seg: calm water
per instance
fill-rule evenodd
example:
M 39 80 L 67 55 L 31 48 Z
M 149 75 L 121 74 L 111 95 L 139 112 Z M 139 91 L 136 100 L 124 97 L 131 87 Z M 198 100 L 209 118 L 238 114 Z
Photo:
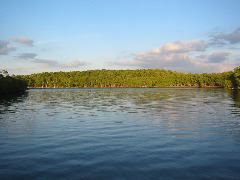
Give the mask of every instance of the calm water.
M 114 179 L 240 179 L 240 96 L 233 92 L 220 89 L 63 89 L 49 89 L 47 90 L 30 90 L 25 95 L 15 98 L 1 99 L 0 104 L 0 179 Z

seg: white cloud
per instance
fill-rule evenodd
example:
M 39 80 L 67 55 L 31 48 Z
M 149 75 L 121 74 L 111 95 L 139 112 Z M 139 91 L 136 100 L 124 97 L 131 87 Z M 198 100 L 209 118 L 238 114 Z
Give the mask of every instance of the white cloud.
M 232 70 L 234 67 L 239 65 L 240 63 L 236 61 L 230 61 L 231 53 L 227 51 L 217 51 L 209 50 L 210 46 L 209 41 L 197 40 L 190 41 L 180 41 L 163 44 L 161 47 L 154 49 L 150 51 L 135 54 L 135 56 L 131 59 L 120 61 L 113 63 L 115 65 L 124 67 L 143 68 L 160 68 L 173 70 L 187 72 L 221 72 L 224 70 Z
M 183 53 L 195 51 L 205 51 L 207 49 L 208 45 L 209 44 L 205 41 L 201 40 L 193 40 L 191 41 L 178 41 L 171 43 L 167 43 L 162 46 L 161 47 L 156 49 L 151 52 L 155 53 Z

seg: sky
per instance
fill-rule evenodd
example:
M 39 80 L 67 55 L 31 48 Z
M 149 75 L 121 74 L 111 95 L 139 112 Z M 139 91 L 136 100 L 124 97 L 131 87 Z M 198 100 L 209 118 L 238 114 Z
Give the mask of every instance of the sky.
M 50 71 L 68 71 L 102 69 L 138 69 L 157 68 L 173 70 L 183 72 L 204 73 L 229 71 L 240 65 L 240 0 L 164 0 L 90 0 L 0 0 L 0 69 L 6 69 L 11 74 L 27 74 Z

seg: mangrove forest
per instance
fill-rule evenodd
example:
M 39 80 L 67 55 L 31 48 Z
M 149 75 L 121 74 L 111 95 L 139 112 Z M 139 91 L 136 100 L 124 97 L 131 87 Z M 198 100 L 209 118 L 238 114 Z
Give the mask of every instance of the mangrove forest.
M 205 73 L 199 74 L 178 72 L 169 70 L 157 69 L 150 69 L 128 70 L 94 70 L 82 71 L 62 72 L 46 72 L 33 74 L 29 75 L 16 76 L 20 79 L 15 79 L 9 76 L 1 79 L 1 85 L 3 80 L 5 83 L 4 87 L 12 85 L 12 87 L 6 87 L 14 90 L 17 87 L 24 87 L 22 80 L 26 81 L 29 88 L 132 88 L 140 88 L 177 87 L 208 87 L 231 88 L 238 89 L 240 86 L 240 67 L 236 67 L 233 71 L 220 73 Z

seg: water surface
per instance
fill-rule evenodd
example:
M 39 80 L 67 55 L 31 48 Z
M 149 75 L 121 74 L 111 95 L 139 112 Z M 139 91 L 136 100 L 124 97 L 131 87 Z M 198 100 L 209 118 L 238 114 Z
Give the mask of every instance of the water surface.
M 139 179 L 240 179 L 240 97 L 237 92 L 226 91 L 222 89 L 38 89 L 34 89 L 19 97 L 1 99 L 0 104 L 0 179 Z

